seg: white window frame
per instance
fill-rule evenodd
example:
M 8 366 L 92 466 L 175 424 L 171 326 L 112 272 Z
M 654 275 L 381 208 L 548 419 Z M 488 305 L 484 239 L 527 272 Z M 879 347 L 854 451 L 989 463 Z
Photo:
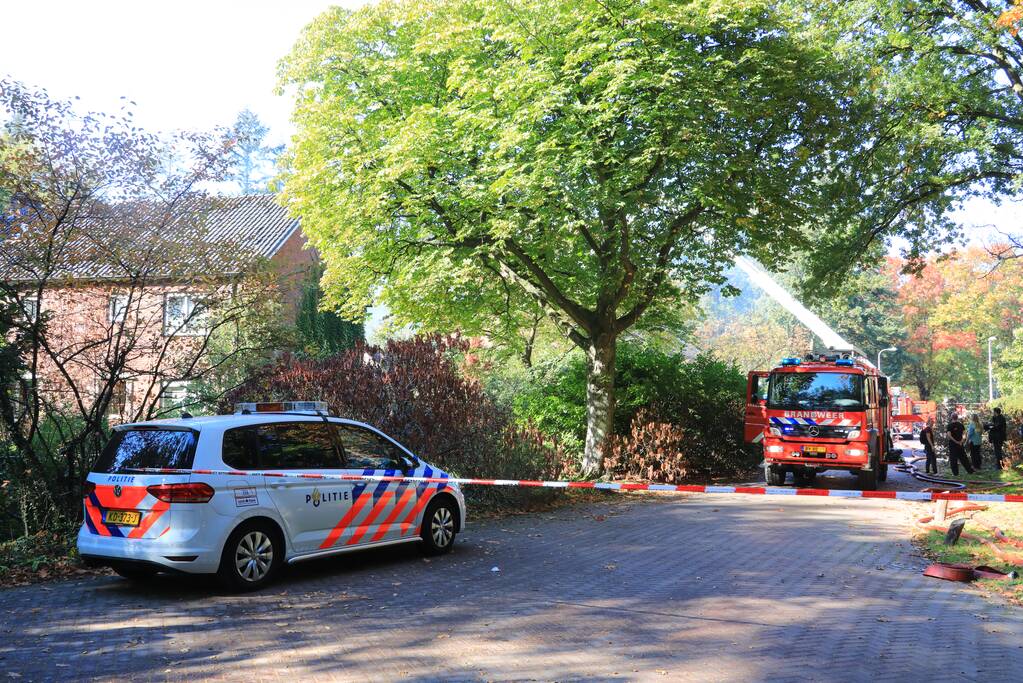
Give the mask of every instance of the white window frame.
M 36 383 L 36 377 L 31 370 L 25 370 L 20 376 L 20 381 L 16 382 L 11 396 L 14 404 L 16 417 L 21 417 L 28 411 L 29 405 L 29 396 L 22 390 L 25 385 L 29 386 L 29 391 L 38 390 Z
M 163 320 L 163 336 L 203 336 L 208 333 L 208 310 L 198 294 L 188 292 L 169 292 L 164 295 Z M 173 327 L 170 320 L 169 310 L 171 299 L 183 299 L 186 306 L 185 321 Z M 195 312 L 197 307 L 201 307 L 199 314 Z
M 40 297 L 36 294 L 32 294 L 20 298 L 19 307 L 27 322 L 33 325 L 38 319 L 41 308 L 41 302 Z
M 113 323 L 122 323 L 125 321 L 129 303 L 130 295 L 122 293 L 112 293 L 109 298 L 108 303 L 108 322 Z M 122 302 L 119 306 L 117 302 Z
M 162 382 L 159 400 L 159 409 L 160 413 L 165 413 L 176 410 L 183 410 L 193 401 L 195 397 L 191 389 L 192 382 L 185 380 L 171 380 Z

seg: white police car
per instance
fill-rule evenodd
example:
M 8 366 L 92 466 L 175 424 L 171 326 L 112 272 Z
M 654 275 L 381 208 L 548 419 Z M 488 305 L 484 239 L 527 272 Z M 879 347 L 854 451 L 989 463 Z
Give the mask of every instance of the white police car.
M 318 402 L 287 402 L 271 404 L 240 404 L 234 415 L 158 420 L 117 426 L 85 485 L 85 520 L 78 536 L 78 550 L 88 564 L 109 566 L 124 577 L 141 578 L 163 571 L 216 574 L 226 586 L 240 590 L 255 589 L 269 582 L 282 565 L 363 548 L 418 541 L 429 555 L 448 552 L 465 523 L 465 503 L 459 488 L 453 484 L 326 479 L 292 476 L 255 476 L 246 472 L 263 471 L 287 474 L 347 474 L 447 478 L 447 474 L 425 463 L 395 441 L 368 425 L 327 415 L 325 404 Z M 152 473 L 152 469 L 193 470 L 189 473 Z M 194 470 L 220 471 L 200 474 Z

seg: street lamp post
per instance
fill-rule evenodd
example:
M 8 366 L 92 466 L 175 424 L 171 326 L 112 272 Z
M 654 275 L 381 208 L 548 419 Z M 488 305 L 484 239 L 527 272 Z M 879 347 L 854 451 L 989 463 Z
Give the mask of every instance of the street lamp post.
M 989 402 L 993 401 L 994 397 L 993 392 L 993 383 L 992 360 L 992 342 L 997 338 L 994 336 L 990 336 L 987 341 L 988 343 L 988 368 L 989 390 Z
M 881 358 L 883 353 L 888 352 L 892 352 L 897 351 L 897 347 L 889 347 L 878 351 L 877 358 L 877 368 L 879 373 L 883 375 L 884 374 L 881 369 Z

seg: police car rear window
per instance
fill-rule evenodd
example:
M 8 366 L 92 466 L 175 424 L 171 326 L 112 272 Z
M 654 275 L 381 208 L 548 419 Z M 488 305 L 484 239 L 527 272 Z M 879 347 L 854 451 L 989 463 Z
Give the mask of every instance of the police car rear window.
M 129 429 L 125 430 L 115 430 L 92 470 L 99 473 L 112 473 L 130 471 L 134 469 L 157 468 L 190 469 L 193 463 L 197 439 L 197 433 L 188 430 L 148 429 Z
M 323 422 L 293 422 L 250 426 L 226 430 L 222 445 L 222 458 L 224 463 L 235 469 L 243 470 L 268 468 L 313 470 L 322 469 L 337 469 L 341 467 L 341 462 L 328 424 Z

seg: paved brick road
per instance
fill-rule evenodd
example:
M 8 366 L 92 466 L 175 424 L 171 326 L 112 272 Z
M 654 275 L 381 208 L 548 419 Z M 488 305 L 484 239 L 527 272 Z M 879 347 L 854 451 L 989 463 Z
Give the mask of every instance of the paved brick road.
M 910 504 L 885 501 L 796 500 L 730 496 L 651 499 L 636 493 L 621 501 L 473 525 L 450 556 L 426 562 L 408 545 L 301 566 L 269 591 L 250 596 L 224 596 L 202 581 L 167 578 L 139 586 L 112 577 L 0 591 L 0 676 L 28 680 L 88 678 L 114 679 L 345 680 L 839 680 L 890 681 L 915 680 L 1023 681 L 1023 611 L 984 597 L 970 588 L 919 576 L 925 561 L 913 554 L 905 525 Z

